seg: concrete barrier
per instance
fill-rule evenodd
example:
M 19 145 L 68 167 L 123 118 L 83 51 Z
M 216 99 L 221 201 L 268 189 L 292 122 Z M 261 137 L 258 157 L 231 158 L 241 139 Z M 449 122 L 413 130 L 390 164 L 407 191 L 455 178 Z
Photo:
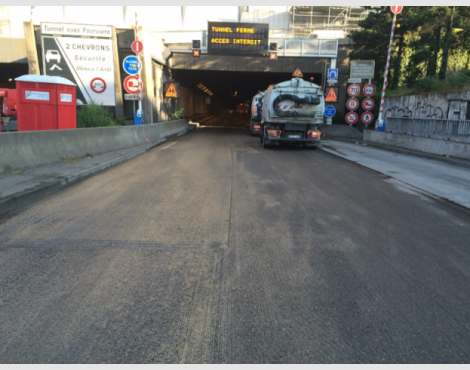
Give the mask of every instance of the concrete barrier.
M 348 125 L 349 126 L 343 125 L 321 125 L 321 132 L 326 135 L 326 138 L 330 137 L 335 138 L 345 138 L 359 140 L 363 141 L 363 134 Z
M 64 130 L 31 131 L 25 132 L 8 132 L 0 134 L 0 172 L 6 164 L 19 169 L 30 168 L 43 165 L 60 162 L 64 156 L 71 157 L 83 157 L 86 153 L 93 154 L 99 154 L 150 143 L 156 143 L 169 136 L 187 131 L 193 127 L 187 124 L 185 119 L 136 126 L 126 126 L 91 128 Z
M 470 144 L 447 140 L 430 138 L 400 134 L 381 132 L 370 130 L 364 130 L 364 140 L 373 143 L 383 144 L 389 146 L 409 149 L 438 155 L 446 155 L 450 157 L 460 158 L 470 160 Z

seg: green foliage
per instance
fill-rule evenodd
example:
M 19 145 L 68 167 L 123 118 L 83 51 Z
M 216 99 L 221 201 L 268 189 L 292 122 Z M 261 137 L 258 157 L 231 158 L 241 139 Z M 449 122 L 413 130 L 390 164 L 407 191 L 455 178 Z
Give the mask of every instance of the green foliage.
M 113 118 L 105 107 L 99 104 L 92 103 L 86 105 L 80 106 L 77 112 L 77 127 L 79 128 L 102 127 L 117 126 L 117 122 Z
M 388 88 L 403 93 L 409 90 L 417 92 L 450 90 L 463 88 L 469 84 L 466 79 L 454 73 L 461 71 L 468 71 L 470 64 L 470 7 L 460 6 L 405 6 L 402 13 L 397 16 L 397 26 L 395 30 L 388 81 Z M 376 64 L 374 82 L 378 86 L 382 86 L 388 51 L 393 14 L 388 7 L 374 7 L 366 19 L 358 23 L 363 29 L 350 33 L 355 45 L 350 59 L 375 60 Z M 440 84 L 436 77 L 441 79 Z
M 182 118 L 183 116 L 184 118 L 183 111 L 184 108 L 175 109 L 175 112 L 169 114 L 172 120 L 177 120 Z
M 426 93 L 440 93 L 466 91 L 470 89 L 470 70 L 454 72 L 448 72 L 445 80 L 440 80 L 435 76 L 425 76 L 417 80 L 416 82 L 408 84 L 408 86 L 404 85 L 392 90 L 388 90 L 386 96 L 393 96 L 410 95 Z

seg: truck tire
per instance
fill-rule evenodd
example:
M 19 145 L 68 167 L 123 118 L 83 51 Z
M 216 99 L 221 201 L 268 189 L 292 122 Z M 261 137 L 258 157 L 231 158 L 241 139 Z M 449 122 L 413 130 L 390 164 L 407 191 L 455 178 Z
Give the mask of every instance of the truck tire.
M 270 148 L 270 145 L 267 144 L 267 140 L 265 135 L 264 135 L 262 140 L 263 146 L 264 149 L 269 148 Z

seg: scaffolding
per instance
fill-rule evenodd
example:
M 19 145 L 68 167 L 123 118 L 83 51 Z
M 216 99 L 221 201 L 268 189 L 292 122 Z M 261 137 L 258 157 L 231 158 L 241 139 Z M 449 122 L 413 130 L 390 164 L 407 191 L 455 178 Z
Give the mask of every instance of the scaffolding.
M 361 6 L 292 6 L 290 9 L 290 26 L 295 38 L 302 38 L 315 37 L 315 31 L 328 30 L 342 30 L 346 34 L 354 30 L 360 30 L 359 22 L 367 17 L 369 11 Z

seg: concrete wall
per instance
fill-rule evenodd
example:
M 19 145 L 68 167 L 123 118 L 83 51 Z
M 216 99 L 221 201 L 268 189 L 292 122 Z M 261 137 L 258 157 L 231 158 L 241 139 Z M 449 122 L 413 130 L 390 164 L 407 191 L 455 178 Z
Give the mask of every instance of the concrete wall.
M 470 119 L 470 91 L 466 92 L 439 94 L 431 94 L 413 95 L 398 97 L 386 97 L 384 105 L 385 117 L 403 117 L 426 118 L 449 119 Z
M 183 115 L 189 117 L 194 115 L 194 95 L 193 91 L 189 89 L 184 87 L 180 87 L 180 97 L 178 100 L 178 106 L 179 108 L 183 108 Z
M 86 153 L 99 154 L 145 144 L 160 142 L 164 137 L 185 131 L 190 128 L 185 119 L 138 126 L 131 126 L 92 128 L 65 130 L 56 130 L 0 133 L 0 171 L 7 164 L 15 168 L 28 168 L 53 163 L 60 162 L 62 157 L 83 157 Z
M 451 157 L 461 158 L 470 160 L 470 144 L 462 143 L 452 141 L 414 136 L 381 132 L 370 130 L 364 130 L 364 140 L 370 142 L 403 148 L 429 153 L 440 155 L 447 155 Z

